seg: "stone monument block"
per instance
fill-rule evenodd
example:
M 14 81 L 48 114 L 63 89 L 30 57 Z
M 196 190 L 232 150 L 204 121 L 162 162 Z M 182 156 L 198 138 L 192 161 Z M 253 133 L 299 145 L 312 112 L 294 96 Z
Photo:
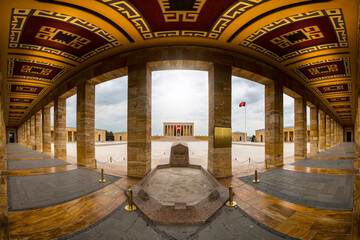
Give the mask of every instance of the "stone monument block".
M 189 152 L 188 147 L 186 143 L 174 143 L 171 147 L 170 162 L 170 166 L 173 167 L 188 167 L 189 165 Z

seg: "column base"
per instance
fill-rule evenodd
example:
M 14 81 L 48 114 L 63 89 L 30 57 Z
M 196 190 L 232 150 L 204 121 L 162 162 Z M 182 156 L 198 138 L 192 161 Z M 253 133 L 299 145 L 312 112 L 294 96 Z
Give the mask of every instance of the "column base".
M 128 161 L 127 171 L 127 175 L 130 177 L 133 177 L 142 178 L 148 174 L 150 172 L 151 168 L 151 163 L 150 161 L 146 162 L 136 162 Z

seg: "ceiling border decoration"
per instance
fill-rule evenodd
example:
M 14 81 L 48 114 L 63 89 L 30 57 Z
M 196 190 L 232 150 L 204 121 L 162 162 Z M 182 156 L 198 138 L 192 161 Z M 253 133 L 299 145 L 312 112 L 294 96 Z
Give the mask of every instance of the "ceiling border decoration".
M 9 103 L 15 103 L 28 104 L 32 104 L 35 99 L 31 98 L 15 97 L 9 97 L 8 100 Z
M 349 56 L 344 58 L 327 59 L 314 62 L 307 63 L 305 64 L 299 65 L 291 69 L 303 79 L 307 82 L 313 82 L 315 81 L 329 79 L 334 78 L 338 78 L 351 77 L 351 67 L 350 60 Z M 332 67 L 334 71 L 337 66 L 332 66 L 337 62 L 343 62 L 345 70 L 345 72 L 344 73 L 334 74 L 330 74 L 326 76 L 317 77 L 309 79 L 309 78 L 305 76 L 301 69 L 306 68 L 312 66 L 316 67 L 316 65 L 322 65 L 328 63 L 329 63 L 330 67 L 330 72 Z M 330 64 L 333 63 L 335 63 L 334 64 Z
M 348 82 L 343 82 L 337 83 L 339 82 L 334 82 L 323 84 L 319 86 L 313 87 L 317 93 L 321 96 L 325 95 L 338 94 L 344 94 L 344 93 L 348 94 L 352 92 L 352 86 L 350 81 Z M 331 89 L 332 88 L 334 89 Z
M 18 105 L 8 105 L 8 109 L 17 110 L 25 110 L 25 112 L 28 108 L 28 106 Z
M 103 51 L 122 45 L 119 41 L 111 35 L 102 29 L 90 23 L 75 17 L 60 13 L 45 10 L 31 9 L 15 9 L 14 7 L 11 17 L 10 25 L 9 44 L 8 43 L 9 48 L 17 48 L 35 50 L 49 53 L 57 55 L 76 61 L 80 63 L 93 56 Z M 45 19 L 60 21 L 80 28 L 93 34 L 102 39 L 107 43 L 96 48 L 80 56 L 58 49 L 50 47 L 28 43 L 22 43 L 20 40 L 26 24 L 29 18 L 29 17 L 41 17 Z M 58 31 L 64 31 L 63 35 L 75 39 L 71 44 L 76 45 L 73 49 L 77 49 L 83 45 L 89 43 L 90 40 L 76 34 L 60 29 L 54 29 L 44 26 L 45 30 L 38 33 L 42 36 L 43 39 L 48 40 Z M 61 39 L 54 41 L 63 43 L 65 42 Z
M 13 58 L 9 58 L 8 61 L 8 70 L 7 77 L 10 78 L 26 79 L 30 79 L 47 82 L 54 82 L 69 70 L 70 69 L 59 65 L 56 65 L 51 63 L 38 61 L 36 60 L 25 59 Z M 39 77 L 23 75 L 14 74 L 14 70 L 15 64 L 16 62 L 43 65 L 45 70 L 48 65 L 50 67 L 59 69 L 59 72 L 51 79 L 43 77 Z
M 330 105 L 338 103 L 349 104 L 351 104 L 352 100 L 352 97 L 350 96 L 341 96 L 339 97 L 329 97 L 325 98 L 325 99 Z
M 39 96 L 43 94 L 47 89 L 48 87 L 35 84 L 27 83 L 11 82 L 9 83 L 8 84 L 8 94 L 15 94 L 28 95 Z M 14 92 L 14 87 L 16 88 Z
M 351 109 L 351 105 L 348 103 L 343 103 L 345 104 L 338 105 L 334 105 L 331 107 L 335 110 L 342 109 Z
M 280 62 L 303 54 L 326 49 L 335 48 L 341 48 L 348 47 L 347 35 L 346 30 L 343 14 L 341 9 L 328 9 L 326 10 L 320 10 L 307 12 L 287 17 L 274 22 L 265 26 L 249 36 L 240 43 L 241 46 L 247 47 L 259 52 L 263 53 L 268 56 Z M 319 17 L 328 17 L 331 24 L 335 33 L 338 42 L 334 43 L 330 43 L 312 46 L 299 49 L 281 56 L 266 48 L 255 43 L 254 42 L 263 36 L 273 31 L 282 27 L 302 21 L 313 19 Z M 309 39 L 315 39 L 316 34 L 323 34 L 317 29 L 308 29 L 308 31 L 304 31 L 304 29 L 299 29 L 292 32 L 287 33 L 290 37 L 295 35 L 301 31 L 307 33 Z
M 150 26 L 143 15 L 141 14 L 139 10 L 126 0 L 95 0 L 112 8 L 128 19 L 131 24 L 136 28 L 144 40 L 155 38 L 166 37 L 201 37 L 214 39 L 218 39 L 224 30 L 235 20 L 244 13 L 252 8 L 270 0 L 244 0 L 236 2 L 223 12 L 219 18 L 215 22 L 209 31 L 180 30 L 162 31 L 153 32 Z M 169 4 L 169 0 L 158 0 L 159 5 L 163 13 L 165 18 L 164 10 L 164 6 Z M 198 10 L 197 15 L 199 14 L 201 7 L 206 1 L 204 0 L 197 0 L 195 4 Z

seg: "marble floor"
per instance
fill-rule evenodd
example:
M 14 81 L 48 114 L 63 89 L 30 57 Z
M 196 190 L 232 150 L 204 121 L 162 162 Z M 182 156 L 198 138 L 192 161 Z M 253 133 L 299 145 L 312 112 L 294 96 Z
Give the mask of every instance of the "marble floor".
M 138 210 L 130 214 L 122 209 L 127 202 L 125 191 L 140 180 L 126 176 L 126 143 L 111 143 L 113 144 L 99 143 L 96 147 L 96 157 L 98 161 L 98 168 L 83 168 L 76 165 L 76 144 L 69 143 L 67 149 L 69 155 L 63 166 L 45 166 L 40 168 L 8 170 L 1 173 L 0 192 L 2 199 L 0 206 L 0 220 L 5 223 L 1 225 L 0 238 L 9 234 L 11 239 L 52 239 L 56 238 L 93 239 L 150 239 L 225 239 L 304 239 L 359 239 L 359 173 L 354 171 L 354 167 L 350 169 L 338 168 L 332 164 L 330 169 L 323 164 L 319 167 L 310 162 L 297 166 L 293 165 L 293 143 L 284 143 L 284 166 L 274 169 L 267 169 L 264 165 L 264 148 L 263 144 L 233 143 L 233 177 L 219 179 L 220 183 L 227 187 L 231 185 L 234 191 L 234 199 L 239 205 L 234 208 L 224 207 L 207 222 L 200 226 L 187 227 L 154 225 Z M 9 199 L 9 183 L 13 182 L 12 177 L 32 178 L 39 176 L 42 181 L 48 176 L 75 171 L 88 171 L 97 174 L 94 178 L 98 178 L 100 169 L 104 169 L 105 173 L 115 177 L 106 185 L 89 181 L 81 182 L 84 188 L 98 184 L 99 188 L 69 199 L 35 209 L 12 211 Z M 294 178 L 294 189 L 302 186 L 302 193 L 307 193 L 307 185 L 309 192 L 316 193 L 312 188 L 318 188 L 333 194 L 334 199 L 341 200 L 339 205 L 329 206 L 325 204 L 318 206 L 282 197 L 272 192 L 241 179 L 252 179 L 255 168 L 259 171 L 260 182 L 271 184 L 279 191 L 284 190 L 288 178 Z M 353 143 L 344 143 L 308 159 L 330 161 L 353 161 Z M 8 144 L 8 156 L 14 157 L 0 164 L 14 161 L 35 161 L 52 159 L 52 155 L 47 157 L 18 144 Z M 152 141 L 152 166 L 168 161 L 172 142 Z M 191 162 L 207 166 L 207 142 L 203 141 L 188 142 Z M 64 184 L 55 180 L 47 186 L 55 188 Z M 347 207 L 335 209 L 346 201 Z M 317 200 L 324 200 L 325 195 L 320 195 Z M 279 173 L 286 173 L 284 177 L 279 177 Z M 329 185 L 328 180 L 337 182 Z M 317 184 L 322 178 L 321 186 Z

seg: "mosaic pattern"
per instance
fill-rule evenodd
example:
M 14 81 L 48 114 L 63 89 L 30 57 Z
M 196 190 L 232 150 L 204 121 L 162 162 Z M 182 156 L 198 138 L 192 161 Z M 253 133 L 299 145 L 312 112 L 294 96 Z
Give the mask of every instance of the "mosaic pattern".
M 15 105 L 11 105 L 10 104 L 9 109 L 14 109 L 25 110 L 29 107 L 27 106 Z
M 327 102 L 330 103 L 346 102 L 351 102 L 351 97 L 334 97 L 332 98 L 326 98 Z
M 35 99 L 25 98 L 20 98 L 14 97 L 10 97 L 9 100 L 10 103 L 18 103 L 31 104 L 34 100 Z
M 339 114 L 342 114 L 347 113 L 351 114 L 351 110 L 344 110 L 342 111 L 335 111 Z
M 9 48 L 18 48 L 35 50 L 55 54 L 78 62 L 82 62 L 87 59 L 101 52 L 120 45 L 120 42 L 108 33 L 96 26 L 83 20 L 67 15 L 60 13 L 42 10 L 28 9 L 13 9 L 10 26 Z
M 350 82 L 348 83 L 339 83 L 333 84 L 335 83 L 323 85 L 322 86 L 314 87 L 315 91 L 320 95 L 332 94 L 343 93 L 351 93 L 351 84 Z
M 19 83 L 12 83 L 8 84 L 8 93 L 13 94 L 32 95 L 40 96 L 47 88 L 45 87 L 34 85 Z
M 285 18 L 272 23 L 260 29 L 241 42 L 242 45 L 263 53 L 275 59 L 280 62 L 281 61 L 312 52 L 332 48 L 340 48 L 348 46 L 347 37 L 344 19 L 341 9 L 331 9 L 329 10 L 322 10 L 303 13 Z
M 54 82 L 70 69 L 61 66 L 49 63 L 37 61 L 35 60 L 21 59 L 9 58 L 8 63 L 8 78 L 32 79 L 35 80 L 47 82 Z
M 269 1 L 267 0 L 241 0 L 243 1 L 227 0 L 218 1 L 216 0 L 189 0 L 185 1 L 163 0 L 148 0 L 149 4 L 143 4 L 142 0 L 123 1 L 117 0 L 96 0 L 106 5 L 117 11 L 130 21 L 144 39 L 148 39 L 166 37 L 201 37 L 217 39 L 226 28 L 238 17 L 252 8 L 257 6 L 262 3 Z
M 350 109 L 351 107 L 351 105 L 335 105 L 331 107 L 335 110 L 338 109 Z
M 14 111 L 9 111 L 9 114 L 23 114 L 26 112 L 20 111 L 18 112 Z
M 330 59 L 304 64 L 291 69 L 295 72 L 303 79 L 307 82 L 312 82 L 320 80 L 337 78 L 350 77 L 351 75 L 350 62 L 350 58 L 340 58 L 336 59 Z

